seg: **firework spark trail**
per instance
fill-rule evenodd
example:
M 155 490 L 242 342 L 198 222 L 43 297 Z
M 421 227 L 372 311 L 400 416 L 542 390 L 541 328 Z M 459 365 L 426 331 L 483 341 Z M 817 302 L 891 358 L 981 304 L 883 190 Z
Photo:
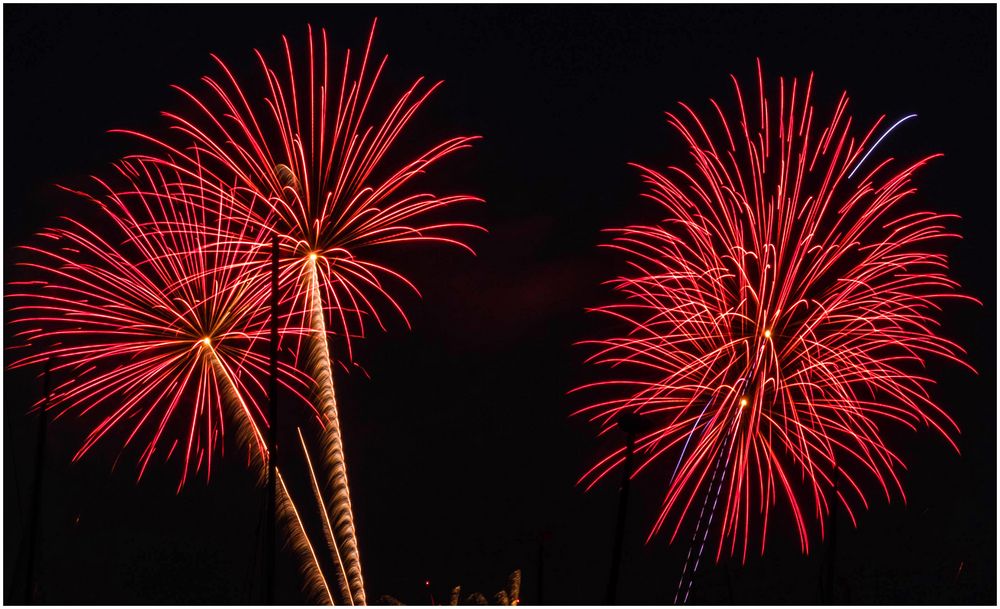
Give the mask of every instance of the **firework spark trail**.
M 691 573 L 687 588 L 685 592 L 684 603 L 686 603 L 693 579 L 698 567 L 712 521 L 721 488 L 724 483 L 732 448 L 731 433 L 727 434 L 716 461 L 711 480 L 705 494 L 705 499 L 699 514 L 687 556 L 684 563 L 677 591 L 675 595 L 674 604 L 677 604 L 682 590 L 693 550 L 698 537 L 706 510 L 713 488 L 715 489 L 715 496 L 698 553 L 697 558 Z M 728 443 L 730 449 L 724 464 L 722 457 Z M 716 479 L 721 471 L 721 478 L 716 486 Z
M 296 551 L 301 555 L 309 555 L 311 569 L 303 567 L 307 588 L 314 598 L 324 598 L 331 606 L 336 605 L 311 542 L 305 531 L 299 512 L 292 500 L 281 472 L 276 469 L 277 482 L 280 490 L 277 497 L 276 508 L 279 520 L 285 528 L 292 532 L 288 539 Z
M 234 73 L 214 55 L 223 78 L 203 77 L 207 95 L 176 87 L 194 106 L 193 116 L 164 113 L 184 142 L 176 146 L 164 139 L 131 132 L 165 150 L 165 154 L 138 157 L 168 166 L 210 193 L 224 187 L 231 213 L 257 229 L 257 240 L 280 235 L 282 303 L 297 311 L 299 326 L 313 329 L 309 336 L 297 338 L 296 358 L 313 373 L 314 395 L 326 426 L 321 454 L 327 488 L 333 492 L 328 507 L 356 604 L 365 600 L 334 392 L 333 361 L 327 339 L 335 330 L 344 342 L 346 361 L 353 361 L 352 338 L 363 337 L 372 320 L 384 330 L 381 308 L 392 309 L 409 325 L 400 303 L 391 295 L 390 281 L 419 292 L 402 274 L 370 258 L 369 252 L 391 244 L 438 242 L 471 250 L 455 235 L 475 225 L 441 221 L 435 216 L 444 209 L 481 199 L 466 194 L 440 195 L 413 190 L 416 178 L 458 151 L 470 147 L 476 137 L 459 136 L 440 141 L 409 162 L 398 162 L 392 154 L 404 130 L 441 82 L 427 86 L 420 77 L 375 122 L 367 119 L 380 105 L 374 94 L 387 59 L 373 57 L 374 22 L 359 63 L 347 51 L 341 73 L 331 66 L 326 31 L 308 32 L 308 59 L 304 67 L 294 61 L 291 44 L 283 37 L 284 57 L 276 66 L 269 63 L 262 52 L 255 52 L 263 75 L 264 97 L 249 96 Z M 259 253 L 260 245 L 249 240 L 242 249 Z M 235 235 L 230 242 L 235 249 L 244 237 Z
M 683 565 L 681 574 L 674 600 L 674 604 L 678 604 L 679 597 L 683 589 L 688 567 L 690 562 L 701 526 L 703 521 L 703 517 L 711 496 L 711 492 L 721 467 L 722 456 L 721 452 L 716 459 L 716 463 L 708 489 L 706 489 L 705 498 L 699 514 L 685 561 Z
M 689 433 L 688 434 L 683 446 L 679 457 L 670 478 L 670 483 L 673 482 L 682 463 L 691 439 L 698 428 L 701 420 L 707 410 L 711 407 L 714 397 L 706 403 L 706 405 L 699 414 Z
M 328 464 L 326 480 L 326 489 L 331 492 L 330 503 L 333 521 L 333 533 L 341 540 L 337 552 L 338 556 L 344 557 L 347 569 L 346 576 L 354 603 L 363 605 L 366 601 L 362 578 L 344 456 L 343 446 L 327 341 L 324 317 L 315 260 L 311 260 L 306 268 L 305 277 L 308 282 L 312 303 L 310 321 L 312 331 L 308 343 L 309 352 L 306 361 L 311 374 L 316 381 L 316 387 L 318 406 L 326 421 L 323 437 L 324 456 Z
M 848 179 L 852 178 L 853 176 L 868 157 L 875 149 L 890 133 L 904 122 L 912 118 L 916 118 L 917 114 L 911 114 L 903 117 L 886 130 L 886 131 L 868 150 L 855 166 L 853 170 L 847 175 Z
M 732 454 L 732 450 L 735 443 L 732 440 L 732 434 L 735 433 L 735 427 L 738 422 L 740 414 L 738 413 L 734 425 L 734 429 L 727 437 L 727 443 L 729 447 L 725 462 L 719 464 L 722 466 L 721 477 L 715 491 L 712 507 L 708 513 L 708 518 L 699 548 L 696 560 L 690 575 L 683 602 L 686 604 L 691 591 L 695 575 L 700 565 L 701 558 L 705 547 L 717 507 L 719 497 L 725 481 Z M 725 450 L 725 443 L 722 449 Z M 711 491 L 711 485 L 708 490 Z
M 303 558 L 301 566 L 307 586 L 312 596 L 325 599 L 330 606 L 335 603 L 317 556 L 307 534 L 298 509 L 291 497 L 279 467 L 275 467 L 277 486 L 276 508 L 279 519 L 289 532 L 289 540 Z M 206 344 L 204 351 L 215 371 L 220 387 L 220 394 L 224 403 L 229 409 L 241 432 L 240 441 L 249 447 L 257 447 L 256 451 L 250 448 L 251 459 L 259 479 L 259 483 L 263 483 L 267 476 L 267 462 L 270 458 L 266 442 L 232 380 L 232 376 L 210 345 Z M 318 495 L 316 499 L 321 513 L 325 514 L 322 499 Z M 310 463 L 310 474 L 314 474 Z
M 347 574 L 344 569 L 344 563 L 341 556 L 340 551 L 334 536 L 334 530 L 329 518 L 318 482 L 305 439 L 300 428 L 298 432 L 303 453 L 306 459 L 315 500 L 320 507 L 322 517 L 324 533 L 331 555 L 336 558 L 339 576 L 338 581 L 343 597 L 353 604 L 350 586 Z
M 855 523 L 854 507 L 868 508 L 869 485 L 891 499 L 895 490 L 906 499 L 899 473 L 904 461 L 886 444 L 885 426 L 929 427 L 953 446 L 958 427 L 928 391 L 932 380 L 923 370 L 936 358 L 968 368 L 963 348 L 938 333 L 941 305 L 950 300 L 978 301 L 962 294 L 949 276 L 942 242 L 959 237 L 945 227 L 956 216 L 912 209 L 914 175 L 937 154 L 901 166 L 891 159 L 872 162 L 872 150 L 901 120 L 875 140 L 885 117 L 856 135 L 843 93 L 826 121 L 812 105 L 813 80 L 777 80 L 778 99 L 768 99 L 763 74 L 758 65 L 758 95 L 747 97 L 733 77 L 737 114 L 730 116 L 713 100 L 713 122 L 703 121 L 689 106 L 666 116 L 690 149 L 692 168 L 670 167 L 665 173 L 637 165 L 650 198 L 664 211 L 661 223 L 615 229 L 609 247 L 627 256 L 631 272 L 611 282 L 621 300 L 595 309 L 625 329 L 616 336 L 583 342 L 596 348 L 586 361 L 611 368 L 617 376 L 578 388 L 602 393 L 601 399 L 579 410 L 608 433 L 617 417 L 626 411 L 647 419 L 654 430 L 637 439 L 636 451 L 646 455 L 636 474 L 662 457 L 677 459 L 650 539 L 670 522 L 672 542 L 689 521 L 701 531 L 707 508 L 697 511 L 696 498 L 711 496 L 721 449 L 728 441 L 731 457 L 722 462 L 726 482 L 709 515 L 721 518 L 715 559 L 725 550 L 745 561 L 752 542 L 763 554 L 771 516 L 780 501 L 805 553 L 809 551 L 811 528 L 824 535 L 824 516 L 837 500 Z M 589 489 L 623 464 L 623 448 L 616 448 L 590 468 L 579 480 Z M 732 403 L 746 404 L 731 435 Z M 834 463 L 845 485 L 832 488 Z M 865 173 L 854 173 L 863 162 L 871 164 Z

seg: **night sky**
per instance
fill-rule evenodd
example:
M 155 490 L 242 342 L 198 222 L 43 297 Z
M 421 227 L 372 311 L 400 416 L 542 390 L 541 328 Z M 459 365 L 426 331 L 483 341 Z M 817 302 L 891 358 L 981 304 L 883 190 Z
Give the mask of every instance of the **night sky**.
M 680 7 L 531 7 L 5 6 L 4 11 L 4 279 L 16 278 L 16 248 L 60 214 L 73 213 L 84 204 L 57 191 L 53 184 L 82 185 L 135 145 L 109 128 L 161 129 L 159 111 L 183 106 L 171 83 L 194 86 L 201 75 L 216 72 L 208 54 L 217 53 L 246 78 L 257 78 L 252 48 L 276 57 L 282 33 L 303 45 L 307 23 L 328 28 L 334 53 L 362 44 L 373 17 L 379 18 L 375 49 L 390 54 L 383 94 L 391 94 L 418 75 L 447 81 L 417 120 L 411 150 L 452 134 L 482 134 L 482 142 L 438 168 L 453 190 L 477 193 L 488 202 L 453 214 L 488 228 L 470 240 L 478 255 L 422 246 L 388 259 L 419 286 L 424 297 L 402 295 L 413 329 L 394 319 L 388 332 L 357 343 L 356 358 L 367 372 L 337 375 L 352 496 L 369 599 L 389 594 L 411 604 L 446 601 L 451 585 L 493 596 L 513 569 L 522 569 L 524 603 L 600 603 L 607 582 L 617 497 L 614 480 L 585 493 L 574 482 L 608 447 L 585 420 L 568 416 L 587 399 L 566 391 L 597 377 L 573 342 L 607 332 L 606 321 L 583 310 L 612 298 L 603 282 L 624 270 L 620 257 L 600 247 L 601 229 L 656 219 L 654 205 L 639 199 L 640 181 L 630 161 L 657 167 L 688 162 L 686 147 L 662 117 L 682 100 L 705 112 L 711 96 L 731 106 L 730 72 L 751 86 L 758 56 L 768 76 L 815 76 L 816 109 L 829 112 L 846 88 L 858 124 L 915 113 L 920 117 L 893 134 L 880 151 L 908 161 L 936 151 L 946 155 L 921 174 L 915 205 L 963 216 L 956 228 L 965 238 L 951 246 L 952 274 L 983 306 L 960 302 L 943 311 L 943 333 L 966 347 L 979 375 L 935 360 L 933 395 L 961 425 L 960 456 L 936 433 L 891 428 L 886 437 L 906 462 L 907 503 L 873 493 L 855 531 L 844 519 L 836 544 L 841 603 L 996 603 L 996 6 Z M 251 572 L 261 496 L 240 458 L 228 458 L 207 486 L 200 476 L 176 495 L 177 463 L 159 465 L 137 486 L 134 453 L 126 452 L 114 468 L 119 445 L 109 440 L 76 465 L 69 461 L 87 432 L 66 418 L 50 427 L 40 541 L 42 599 L 48 603 L 259 603 Z M 817 603 L 822 549 L 803 558 L 791 525 L 774 521 L 766 555 L 702 565 L 691 600 L 696 603 Z M 4 374 L 4 596 L 11 594 L 35 467 L 35 418 L 24 413 L 41 392 L 37 369 Z M 663 472 L 651 471 L 633 484 L 619 602 L 670 604 L 688 545 L 662 535 L 644 543 L 663 495 Z M 305 603 L 292 553 L 281 553 L 277 601 Z

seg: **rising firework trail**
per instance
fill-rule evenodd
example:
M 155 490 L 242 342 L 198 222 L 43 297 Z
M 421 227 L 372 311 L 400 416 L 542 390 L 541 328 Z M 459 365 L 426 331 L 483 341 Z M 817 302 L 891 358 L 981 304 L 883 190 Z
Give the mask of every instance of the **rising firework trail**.
M 261 429 L 270 425 L 260 406 L 267 394 L 258 379 L 267 373 L 267 307 L 268 292 L 248 272 L 241 252 L 220 246 L 219 236 L 246 229 L 233 224 L 224 207 L 152 164 L 123 163 L 118 170 L 127 187 L 121 190 L 99 180 L 103 195 L 86 197 L 98 206 L 100 225 L 114 228 L 100 233 L 79 220 L 63 219 L 63 226 L 41 232 L 42 245 L 25 247 L 29 260 L 20 264 L 33 270 L 37 279 L 13 284 L 11 312 L 23 353 L 11 365 L 16 368 L 51 361 L 67 380 L 53 387 L 40 407 L 55 413 L 55 419 L 73 415 L 93 425 L 75 459 L 80 459 L 99 443 L 116 434 L 125 438 L 121 449 L 140 446 L 138 473 L 140 479 L 155 455 L 181 461 L 180 489 L 194 472 L 211 476 L 214 453 L 222 453 L 228 425 L 232 425 L 250 463 L 263 482 L 271 459 Z M 278 510 L 293 546 L 299 550 L 307 584 L 316 598 L 332 603 L 332 597 L 299 513 L 278 470 L 276 496 Z M 306 405 L 307 381 L 290 366 L 282 365 L 276 380 Z M 304 330 L 285 326 L 289 336 L 303 335 Z
M 751 547 L 764 551 L 772 513 L 776 509 L 798 533 L 802 553 L 808 553 L 812 528 L 824 535 L 824 516 L 838 503 L 856 525 L 857 508 L 867 508 L 872 487 L 887 497 L 906 496 L 898 473 L 904 462 L 888 445 L 883 430 L 892 425 L 932 428 L 953 446 L 958 427 L 927 390 L 933 379 L 924 371 L 935 358 L 966 366 L 963 348 L 938 333 L 940 307 L 948 300 L 967 299 L 949 276 L 944 244 L 957 236 L 946 227 L 956 217 L 916 208 L 914 175 L 936 155 L 908 163 L 870 157 L 874 135 L 885 132 L 882 117 L 864 133 L 853 130 L 845 93 L 827 119 L 812 106 L 813 80 L 779 79 L 769 99 L 762 72 L 758 69 L 758 95 L 748 99 L 734 77 L 735 114 L 712 100 L 712 119 L 704 120 L 686 105 L 666 117 L 689 147 L 692 165 L 660 171 L 637 165 L 647 188 L 644 196 L 658 205 L 664 217 L 658 224 L 615 229 L 609 247 L 625 255 L 631 271 L 611 282 L 619 301 L 596 309 L 621 328 L 621 334 L 587 342 L 596 350 L 588 360 L 613 370 L 611 378 L 583 387 L 599 398 L 578 411 L 609 432 L 624 412 L 646 418 L 652 430 L 636 438 L 637 475 L 661 459 L 666 461 L 666 497 L 648 538 L 669 525 L 673 542 L 686 523 L 695 530 L 677 598 L 684 601 L 706 545 L 718 561 L 724 551 L 745 561 Z M 580 480 L 589 488 L 625 462 L 625 447 L 602 458 Z
M 320 453 L 325 471 L 324 489 L 339 553 L 345 560 L 353 603 L 366 602 L 348 484 L 328 334 L 341 334 L 347 362 L 352 360 L 351 338 L 361 337 L 372 320 L 384 330 L 381 308 L 387 307 L 406 319 L 403 309 L 391 293 L 391 282 L 417 289 L 400 273 L 375 261 L 369 254 L 385 245 L 424 241 L 441 242 L 467 248 L 458 236 L 473 225 L 440 221 L 437 213 L 450 206 L 480 200 L 465 194 L 440 195 L 414 190 L 414 180 L 443 159 L 471 145 L 476 138 L 461 136 L 445 139 L 407 162 L 396 161 L 401 136 L 420 108 L 441 83 L 426 86 L 422 77 L 373 118 L 383 104 L 374 95 L 387 58 L 376 61 L 372 54 L 373 26 L 360 59 L 347 52 L 341 70 L 332 67 L 325 29 L 316 37 L 310 27 L 306 65 L 298 64 L 286 38 L 282 61 L 273 65 L 258 51 L 264 96 L 254 96 L 218 57 L 222 78 L 203 77 L 208 93 L 200 94 L 177 87 L 195 107 L 191 115 L 165 114 L 185 142 L 195 142 L 186 149 L 136 133 L 168 151 L 158 161 L 180 172 L 208 191 L 222 190 L 234 214 L 265 237 L 275 233 L 280 241 L 283 298 L 299 315 L 293 322 L 310 331 L 295 351 L 314 381 L 314 400 L 326 423 Z M 247 245 L 259 251 L 258 242 Z

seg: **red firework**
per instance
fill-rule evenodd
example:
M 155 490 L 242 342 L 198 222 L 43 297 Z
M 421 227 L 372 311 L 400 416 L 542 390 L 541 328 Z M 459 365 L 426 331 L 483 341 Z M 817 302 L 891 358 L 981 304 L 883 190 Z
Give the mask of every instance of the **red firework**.
M 96 422 L 74 459 L 79 459 L 103 438 L 116 430 L 126 435 L 123 448 L 145 442 L 140 458 L 140 479 L 154 455 L 183 455 L 182 487 L 191 469 L 211 472 L 213 452 L 221 447 L 226 423 L 233 414 L 223 415 L 224 404 L 234 401 L 256 428 L 268 426 L 259 404 L 267 394 L 259 379 L 267 377 L 267 285 L 249 276 L 241 251 L 218 247 L 219 235 L 246 234 L 246 227 L 233 222 L 218 199 L 212 201 L 160 167 L 141 163 L 122 163 L 118 168 L 128 187 L 119 190 L 97 179 L 105 194 L 88 198 L 100 207 L 102 231 L 66 217 L 63 227 L 44 230 L 39 236 L 49 244 L 22 248 L 32 253 L 32 260 L 20 264 L 33 270 L 38 278 L 14 284 L 12 315 L 22 346 L 33 352 L 14 361 L 13 367 L 27 366 L 52 358 L 54 371 L 67 379 L 54 389 L 48 407 L 62 416 L 92 417 Z M 300 396 L 308 385 L 299 372 L 282 365 L 280 382 Z M 257 440 L 255 450 L 265 451 Z
M 259 229 L 262 240 L 276 233 L 280 238 L 283 302 L 297 307 L 306 323 L 311 307 L 310 276 L 314 274 L 323 308 L 346 340 L 347 357 L 351 358 L 351 337 L 363 335 L 366 315 L 385 329 L 376 299 L 382 299 L 406 321 L 405 313 L 386 285 L 386 280 L 400 282 L 417 292 L 415 286 L 399 273 L 366 255 L 373 247 L 417 241 L 443 242 L 472 250 L 456 237 L 456 231 L 480 228 L 471 224 L 437 221 L 435 212 L 461 203 L 482 201 L 468 194 L 440 195 L 412 190 L 412 181 L 446 157 L 469 146 L 478 137 L 456 136 L 432 146 L 411 160 L 395 162 L 399 139 L 423 104 L 442 83 L 425 86 L 421 76 L 393 104 L 385 105 L 374 94 L 388 56 L 375 63 L 371 55 L 375 27 L 373 23 L 364 52 L 356 63 L 348 49 L 340 74 L 331 64 L 326 31 L 321 29 L 318 41 L 309 27 L 307 62 L 297 65 L 287 38 L 282 38 L 286 56 L 275 66 L 256 50 L 263 78 L 251 88 L 263 94 L 251 95 L 220 58 L 213 56 L 224 76 L 202 78 L 210 91 L 204 96 L 176 86 L 195 107 L 191 117 L 165 112 L 177 132 L 194 144 L 182 150 L 143 134 L 132 133 L 167 149 L 169 159 L 155 159 L 185 173 L 207 190 L 222 189 L 232 215 Z M 369 120 L 376 108 L 385 108 L 379 119 Z M 265 256 L 258 263 L 269 264 Z
M 921 371 L 935 355 L 964 365 L 962 348 L 936 333 L 941 302 L 961 298 L 940 246 L 953 235 L 944 226 L 955 216 L 911 209 L 912 176 L 934 156 L 900 167 L 890 159 L 874 162 L 869 141 L 884 128 L 881 118 L 861 137 L 853 136 L 844 93 L 831 118 L 820 126 L 811 101 L 813 81 L 779 80 L 777 101 L 766 99 L 763 75 L 758 68 L 759 96 L 748 106 L 734 77 L 738 114 L 730 117 L 712 100 L 717 124 L 704 123 L 688 106 L 667 118 L 689 146 L 694 168 L 670 167 L 665 173 L 637 165 L 649 190 L 643 195 L 660 205 L 665 218 L 658 224 L 617 229 L 609 246 L 626 254 L 632 272 L 611 282 L 621 301 L 596 309 L 622 325 L 622 335 L 589 342 L 598 348 L 589 361 L 609 365 L 619 377 L 587 386 L 601 387 L 613 396 L 580 410 L 608 432 L 624 412 L 643 416 L 653 429 L 636 438 L 637 474 L 660 458 L 675 464 L 651 538 L 670 520 L 673 541 L 685 522 L 707 522 L 701 548 L 718 507 L 716 561 L 725 548 L 745 559 L 753 536 L 764 551 L 771 512 L 779 502 L 785 504 L 804 553 L 808 553 L 811 522 L 823 533 L 824 516 L 839 501 L 854 522 L 856 507 L 868 505 L 863 477 L 874 481 L 890 499 L 895 489 L 906 499 L 898 472 L 903 460 L 886 444 L 883 431 L 888 423 L 932 427 L 951 443 L 958 427 L 927 391 L 932 380 Z M 625 461 L 625 447 L 606 456 L 580 479 L 590 487 Z

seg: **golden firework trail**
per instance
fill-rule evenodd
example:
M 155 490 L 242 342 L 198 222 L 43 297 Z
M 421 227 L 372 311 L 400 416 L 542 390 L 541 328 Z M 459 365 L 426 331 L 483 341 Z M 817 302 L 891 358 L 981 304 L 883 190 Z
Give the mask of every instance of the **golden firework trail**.
M 247 449 L 261 483 L 267 480 L 267 461 L 270 457 L 265 440 L 237 389 L 228 370 L 211 346 L 210 340 L 205 338 L 203 353 L 210 361 L 219 385 L 220 395 L 232 418 L 237 424 L 239 443 Z M 313 546 L 309 539 L 298 510 L 289 493 L 280 469 L 276 466 L 277 486 L 276 508 L 278 519 L 289 533 L 289 542 L 301 557 L 301 569 L 305 578 L 307 592 L 314 598 L 326 600 L 331 606 L 335 603 Z M 310 463 L 310 474 L 315 476 Z M 320 502 L 320 511 L 325 513 Z
M 366 603 L 347 477 L 345 460 L 332 372 L 315 258 L 307 263 L 305 276 L 309 284 L 310 312 L 310 332 L 306 362 L 310 373 L 316 383 L 317 405 L 326 423 L 322 436 L 323 457 L 328 465 L 325 480 L 330 512 L 333 522 L 330 532 L 340 540 L 339 547 L 334 548 L 346 564 L 346 576 L 355 605 Z

